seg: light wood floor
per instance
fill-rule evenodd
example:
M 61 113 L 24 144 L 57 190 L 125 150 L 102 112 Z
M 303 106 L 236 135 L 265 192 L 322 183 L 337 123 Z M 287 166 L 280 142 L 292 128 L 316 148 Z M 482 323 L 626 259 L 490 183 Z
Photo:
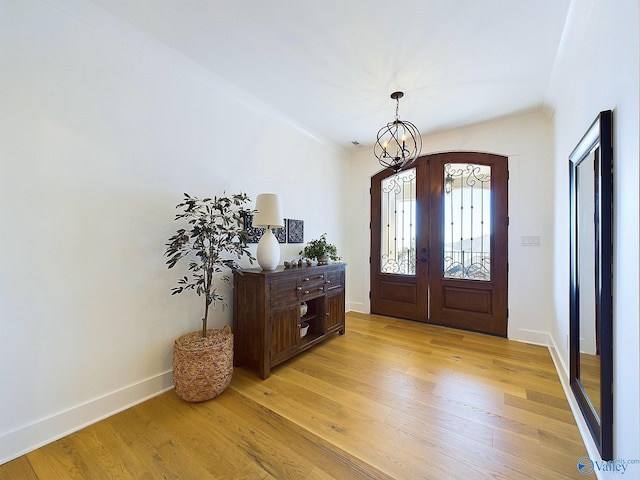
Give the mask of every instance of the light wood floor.
M 218 398 L 198 405 L 182 402 L 171 391 L 30 453 L 0 467 L 0 479 L 211 479 L 448 479 L 584 479 L 575 466 L 586 453 L 547 349 L 507 340 L 384 317 L 350 313 L 346 332 L 274 369 L 270 378 L 262 382 L 254 371 L 236 368 L 231 386 Z

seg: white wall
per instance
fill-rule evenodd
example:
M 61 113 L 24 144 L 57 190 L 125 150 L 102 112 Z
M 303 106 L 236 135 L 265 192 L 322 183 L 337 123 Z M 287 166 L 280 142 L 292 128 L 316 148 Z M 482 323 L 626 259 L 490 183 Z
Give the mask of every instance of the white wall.
M 509 191 L 509 306 L 508 337 L 514 339 L 547 345 L 552 313 L 552 289 L 549 280 L 552 276 L 553 238 L 553 183 L 549 175 L 553 168 L 553 149 L 552 126 L 548 116 L 540 112 L 529 112 L 443 133 L 428 135 L 423 140 L 423 154 L 450 151 L 479 151 L 507 156 L 510 170 Z M 349 261 L 350 278 L 348 296 L 350 309 L 369 313 L 369 257 L 370 177 L 381 169 L 371 150 L 364 149 L 352 154 L 350 158 L 349 181 L 352 187 L 349 191 Z M 540 235 L 540 247 L 522 246 L 521 236 Z
M 568 198 L 568 157 L 599 111 L 613 109 L 614 135 L 614 292 L 614 459 L 640 459 L 640 389 L 639 276 L 639 136 L 639 38 L 640 10 L 638 0 L 584 0 L 572 2 L 565 38 L 550 91 L 550 96 L 555 105 L 555 190 L 557 199 Z M 554 322 L 552 326 L 553 340 L 566 372 L 569 363 L 566 339 L 569 330 L 568 289 L 569 242 L 567 225 L 569 212 L 566 204 L 558 200 L 555 211 L 554 282 Z
M 2 331 L 0 357 L 0 463 L 61 435 L 170 387 L 171 347 L 176 336 L 200 328 L 201 302 L 197 296 L 170 297 L 169 292 L 180 272 L 164 269 L 163 246 L 173 231 L 174 208 L 185 192 L 198 196 L 245 191 L 254 199 L 259 192 L 280 192 L 285 217 L 304 220 L 306 241 L 326 232 L 342 253 L 346 250 L 342 207 L 345 202 L 345 153 L 301 130 L 278 114 L 178 55 L 85 2 L 70 0 L 0 1 L 0 246 L 0 318 Z M 217 328 L 230 321 L 230 311 L 215 313 L 210 325 Z M 283 259 L 295 257 L 302 245 L 282 246 Z

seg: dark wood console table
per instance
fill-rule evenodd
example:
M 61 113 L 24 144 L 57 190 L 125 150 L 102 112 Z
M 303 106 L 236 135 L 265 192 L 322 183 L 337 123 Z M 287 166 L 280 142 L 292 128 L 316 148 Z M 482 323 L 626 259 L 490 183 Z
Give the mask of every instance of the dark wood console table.
M 345 263 L 336 264 L 285 269 L 281 267 L 273 271 L 265 271 L 258 269 L 249 269 L 234 273 L 233 310 L 234 364 L 257 368 L 260 378 L 268 379 L 272 367 L 325 340 L 333 333 L 345 334 Z M 308 311 L 301 317 L 301 303 L 306 302 Z M 301 326 L 308 323 L 307 335 L 301 336 Z

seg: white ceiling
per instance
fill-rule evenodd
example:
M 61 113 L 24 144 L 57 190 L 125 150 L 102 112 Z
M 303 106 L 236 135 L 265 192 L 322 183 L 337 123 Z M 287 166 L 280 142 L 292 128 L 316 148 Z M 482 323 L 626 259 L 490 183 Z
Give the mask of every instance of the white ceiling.
M 571 0 L 270 0 L 89 0 L 160 41 L 274 108 L 319 136 L 350 148 L 354 139 L 364 145 L 372 145 L 378 129 L 395 117 L 395 103 L 388 95 L 400 89 L 406 93 L 400 103 L 400 118 L 414 123 L 423 134 L 543 107 Z

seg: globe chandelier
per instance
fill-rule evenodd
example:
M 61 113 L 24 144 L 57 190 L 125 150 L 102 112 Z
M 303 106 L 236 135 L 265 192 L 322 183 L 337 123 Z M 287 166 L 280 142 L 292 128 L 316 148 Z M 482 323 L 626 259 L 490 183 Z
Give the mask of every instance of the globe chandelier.
M 420 154 L 422 146 L 422 137 L 416 126 L 412 123 L 407 121 L 403 121 L 399 119 L 399 99 L 405 96 L 403 92 L 398 91 L 391 94 L 390 97 L 396 101 L 396 109 L 395 120 L 389 123 L 378 131 L 377 138 L 374 148 L 374 153 L 383 167 L 391 169 L 395 173 L 413 163 Z

